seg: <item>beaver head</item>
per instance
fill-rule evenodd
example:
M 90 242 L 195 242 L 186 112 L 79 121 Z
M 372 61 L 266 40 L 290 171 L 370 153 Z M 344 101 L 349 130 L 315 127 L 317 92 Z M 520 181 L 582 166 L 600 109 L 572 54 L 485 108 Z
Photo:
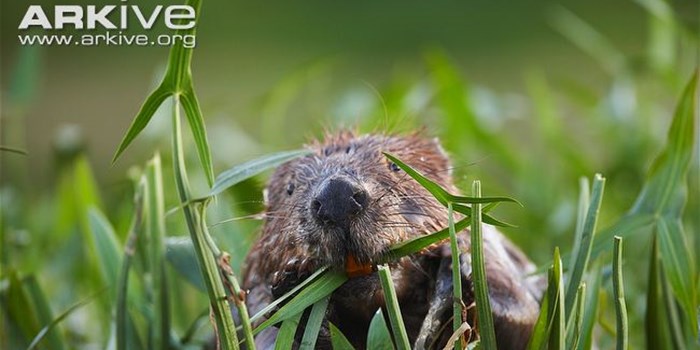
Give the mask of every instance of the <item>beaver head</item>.
M 429 233 L 444 227 L 446 223 L 445 209 L 423 188 L 395 164 L 388 160 L 383 153 L 390 153 L 447 188 L 452 189 L 449 160 L 436 139 L 426 139 L 417 134 L 407 136 L 367 135 L 357 137 L 349 131 L 326 136 L 323 141 L 315 141 L 307 146 L 313 153 L 280 166 L 271 178 L 265 192 L 267 210 L 262 237 L 269 245 L 269 264 L 274 271 L 277 259 L 285 259 L 285 254 L 294 257 L 305 256 L 317 266 L 329 265 L 335 267 L 343 267 L 349 258 L 360 264 L 368 264 L 382 255 L 391 245 L 411 237 Z

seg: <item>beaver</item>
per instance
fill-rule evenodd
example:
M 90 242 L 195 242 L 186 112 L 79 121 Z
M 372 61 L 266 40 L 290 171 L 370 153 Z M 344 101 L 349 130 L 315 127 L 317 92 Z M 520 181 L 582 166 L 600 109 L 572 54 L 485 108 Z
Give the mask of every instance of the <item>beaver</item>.
M 300 283 L 317 269 L 326 266 L 343 271 L 350 260 L 361 266 L 374 264 L 396 243 L 445 228 L 448 222 L 447 211 L 432 195 L 384 156 L 383 152 L 391 153 L 452 193 L 458 192 L 451 177 L 451 164 L 438 140 L 424 137 L 423 132 L 406 135 L 371 134 L 358 136 L 349 130 L 327 134 L 322 141 L 314 141 L 306 146 L 312 153 L 279 166 L 271 177 L 265 191 L 266 208 L 262 233 L 245 259 L 242 286 L 248 293 L 245 303 L 253 315 Z M 452 280 L 449 242 L 443 242 L 416 254 L 398 259 L 391 264 L 391 272 L 409 339 L 415 348 L 442 347 L 452 333 Z M 541 279 L 530 276 L 535 267 L 520 250 L 492 226 L 483 225 L 484 249 L 487 280 L 499 349 L 520 349 L 525 347 L 538 314 L 540 300 L 543 293 Z M 325 318 L 339 328 L 357 349 L 365 348 L 369 324 L 376 311 L 385 307 L 382 289 L 377 274 L 373 273 L 351 278 L 332 294 Z M 461 254 L 461 269 L 465 302 L 468 306 L 474 299 L 471 286 L 471 266 L 469 254 Z M 270 327 L 256 337 L 257 348 L 264 349 L 273 348 L 278 328 Z M 316 344 L 317 348 L 330 348 L 328 325 L 325 321 Z M 462 233 L 459 239 L 462 252 L 469 252 L 469 233 Z

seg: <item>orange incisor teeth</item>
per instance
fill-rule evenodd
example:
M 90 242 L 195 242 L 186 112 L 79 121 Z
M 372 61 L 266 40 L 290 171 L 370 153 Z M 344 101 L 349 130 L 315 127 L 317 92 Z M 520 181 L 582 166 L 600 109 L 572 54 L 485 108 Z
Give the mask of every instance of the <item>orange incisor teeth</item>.
M 372 264 L 366 264 L 362 265 L 357 262 L 356 258 L 352 255 L 348 255 L 346 259 L 346 272 L 350 278 L 368 275 L 372 273 Z

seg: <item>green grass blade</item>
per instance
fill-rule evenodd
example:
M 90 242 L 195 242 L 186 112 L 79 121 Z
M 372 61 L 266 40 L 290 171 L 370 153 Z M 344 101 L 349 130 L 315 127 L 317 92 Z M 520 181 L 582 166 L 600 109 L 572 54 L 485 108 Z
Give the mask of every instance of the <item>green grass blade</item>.
M 147 125 L 155 112 L 169 95 L 181 99 L 194 135 L 199 155 L 209 184 L 213 183 L 213 170 L 208 142 L 204 130 L 204 122 L 192 86 L 191 67 L 190 69 L 193 48 L 185 48 L 182 41 L 177 41 L 170 50 L 165 76 L 159 86 L 146 100 L 127 131 L 114 156 L 112 162 L 115 162 L 122 153 Z M 187 0 L 186 4 L 192 7 L 195 12 L 194 22 L 198 22 L 201 0 Z M 195 35 L 196 25 L 190 29 L 184 30 L 177 30 L 176 35 Z
M 163 81 L 173 87 L 176 92 L 181 92 L 191 87 L 191 61 L 194 47 L 184 47 L 183 41 L 177 41 L 171 48 L 168 60 L 168 65 L 165 76 Z M 198 23 L 201 6 L 201 0 L 187 0 L 185 4 L 193 7 L 195 14 L 195 23 Z M 179 28 L 176 32 L 177 35 L 196 35 L 197 24 L 191 28 L 183 30 Z
M 661 256 L 664 276 L 668 279 L 674 295 L 682 307 L 688 320 L 697 320 L 697 305 L 696 284 L 697 280 L 696 267 L 689 249 L 690 245 L 686 242 L 683 227 L 679 220 L 672 220 L 666 217 L 662 217 L 658 221 L 656 233 L 658 240 L 659 251 Z M 685 323 L 686 329 L 683 330 L 688 334 L 693 334 L 693 321 Z
M 501 196 L 502 197 L 484 197 L 476 198 L 478 197 L 459 196 L 450 194 L 449 198 L 450 202 L 454 203 L 487 204 L 497 202 L 509 202 L 518 204 L 522 206 L 523 205 L 514 198 Z
M 496 226 L 505 227 L 518 227 L 511 224 L 497 219 L 486 213 L 502 202 L 490 202 L 487 206 L 483 207 L 482 212 L 482 222 L 485 223 Z M 470 218 L 471 214 L 471 207 L 465 205 L 454 203 L 453 206 L 454 211 L 458 212 L 465 215 Z
M 52 315 L 52 312 L 45 294 L 34 276 L 30 274 L 23 282 L 23 286 L 31 303 L 34 315 L 35 315 L 39 325 L 43 325 L 36 338 L 40 336 L 42 332 L 46 334 L 45 341 L 42 345 L 49 349 L 62 349 L 66 348 L 64 339 L 59 330 L 50 326 L 56 322 Z M 43 330 L 47 328 L 47 332 Z M 34 344 L 34 340 L 30 346 Z
M 519 226 L 502 221 L 491 216 L 483 212 L 482 213 L 482 222 L 490 225 L 502 227 L 507 227 L 516 228 Z
M 416 253 L 420 251 L 431 244 L 436 243 L 449 238 L 449 227 L 431 234 L 415 238 L 398 243 L 392 246 L 390 250 L 386 253 L 383 261 L 390 261 L 411 254 Z M 455 230 L 457 231 L 461 231 L 469 227 L 471 220 L 469 217 L 461 220 L 454 224 Z
M 181 127 L 180 123 L 179 100 L 175 97 L 173 119 L 172 147 L 173 151 L 175 181 L 180 201 L 184 203 L 182 209 L 184 213 L 186 222 L 206 287 L 218 333 L 219 343 L 224 349 L 238 349 L 238 340 L 230 308 L 223 285 L 221 277 L 214 255 L 208 247 L 202 231 L 206 225 L 204 218 L 200 217 L 191 204 L 185 204 L 190 202 L 189 184 L 185 166 Z
M 616 350 L 625 350 L 629 348 L 628 333 L 629 331 L 627 310 L 625 300 L 622 267 L 622 238 L 617 236 L 614 238 L 613 264 L 613 292 L 615 300 L 616 322 L 617 329 L 616 340 Z
M 603 252 L 610 249 L 603 242 L 603 238 L 607 237 L 609 242 L 617 234 L 621 237 L 625 238 L 631 235 L 635 235 L 647 231 L 651 232 L 650 229 L 657 218 L 651 214 L 627 214 L 611 226 L 601 230 L 596 234 L 591 252 L 591 258 L 595 258 Z
M 243 333 L 246 343 L 246 347 L 251 350 L 255 350 L 255 344 L 250 320 L 244 297 L 242 297 L 246 292 L 241 289 L 237 279 L 231 267 L 230 260 L 230 255 L 220 250 L 210 234 L 206 225 L 202 225 L 201 233 L 209 249 L 212 253 L 218 263 L 218 267 L 224 280 L 226 289 L 230 298 L 237 310 Z M 200 211 L 199 216 L 205 219 L 205 207 L 206 203 L 198 203 Z
M 561 259 L 559 253 L 559 249 L 555 248 L 553 264 L 549 270 L 548 283 L 548 287 L 543 299 L 540 313 L 527 348 L 530 350 L 549 349 L 564 349 L 566 337 L 565 322 L 563 275 Z
M 55 215 L 56 219 L 54 225 L 54 230 L 59 238 L 65 239 L 73 233 L 77 221 L 79 228 L 86 230 L 80 231 L 85 233 L 85 242 L 89 242 L 88 234 L 89 226 L 86 213 L 79 213 L 78 197 L 75 193 L 75 186 L 74 171 L 69 170 L 59 176 L 57 183 L 53 201 L 54 205 L 57 207 Z
M 94 250 L 98 259 L 98 265 L 101 272 L 104 283 L 110 285 L 114 285 L 118 278 L 121 261 L 121 252 L 115 232 L 105 216 L 97 208 L 90 208 L 88 214 L 94 246 Z M 111 295 L 115 295 L 113 292 Z
M 92 207 L 98 208 L 102 208 L 99 192 L 99 187 L 88 160 L 85 156 L 80 156 L 76 161 L 74 167 L 74 176 L 72 184 L 73 188 L 72 196 L 77 208 L 81 227 L 86 234 L 90 231 L 89 212 Z
M 493 318 L 489 297 L 488 286 L 485 266 L 482 230 L 482 215 L 481 204 L 472 204 L 471 240 L 471 251 L 473 286 L 477 310 L 480 340 L 482 348 L 489 350 L 497 348 Z M 477 197 L 481 197 L 481 187 L 479 181 L 474 181 L 472 187 L 473 196 Z M 455 329 L 459 328 L 459 324 Z
M 208 196 L 214 196 L 235 185 L 264 171 L 278 166 L 286 162 L 301 156 L 312 153 L 308 150 L 295 150 L 275 153 L 255 159 L 233 167 L 218 175 Z
M 585 302 L 583 317 L 583 321 L 577 349 L 580 350 L 590 349 L 594 347 L 593 341 L 594 327 L 598 318 L 599 292 L 602 281 L 602 273 L 599 262 L 595 260 L 589 269 L 589 273 L 586 279 L 589 292 L 589 296 Z
M 644 185 L 629 213 L 613 226 L 600 232 L 597 236 L 592 253 L 595 256 L 605 250 L 609 249 L 609 243 L 615 235 L 625 236 L 631 233 L 637 232 L 641 228 L 655 222 L 658 217 L 663 216 L 674 218 L 680 218 L 687 195 L 687 173 L 692 159 L 693 147 L 696 139 L 697 119 L 696 111 L 697 101 L 697 71 L 686 86 L 674 114 L 673 120 L 668 132 L 666 147 L 654 161 L 649 171 Z M 696 338 L 698 333 L 693 333 Z
M 206 287 L 199 269 L 197 261 L 197 258 L 191 239 L 183 237 L 167 237 L 165 241 L 166 248 L 165 257 L 172 267 L 188 282 L 202 292 L 206 293 Z
M 149 95 L 124 136 L 111 162 L 114 163 L 124 151 L 141 132 L 145 128 L 156 111 L 167 97 L 171 95 L 172 91 L 165 86 L 161 84 L 158 88 Z
M 676 307 L 673 302 L 667 303 L 669 299 L 664 286 L 667 282 L 664 277 L 656 236 L 652 237 L 652 243 L 647 294 L 647 300 L 645 320 L 645 335 L 647 348 L 652 349 L 684 349 L 682 337 L 677 335 L 674 331 L 674 322 L 670 322 L 673 318 L 671 314 L 672 310 Z
M 331 339 L 332 349 L 335 350 L 354 350 L 354 348 L 347 338 L 345 336 L 333 323 L 329 322 L 328 324 L 329 326 Z
M 378 309 L 372 319 L 370 323 L 367 340 L 367 350 L 394 350 L 393 344 L 391 339 L 391 335 L 385 320 L 381 309 Z
M 192 222 L 198 224 L 192 234 L 197 237 L 193 239 L 195 250 L 198 253 L 200 266 L 204 279 L 212 309 L 213 317 L 216 321 L 219 340 L 224 349 L 239 349 L 236 330 L 227 296 L 223 284 L 214 255 L 208 248 L 202 236 L 202 231 L 205 226 L 204 217 L 198 214 L 192 214 Z
M 448 226 L 450 238 L 450 242 L 452 270 L 453 292 L 453 331 L 459 330 L 464 320 L 462 318 L 463 309 L 462 292 L 462 286 L 461 282 L 462 278 L 460 256 L 462 255 L 458 245 L 454 221 L 452 203 L 448 203 Z M 455 349 L 462 349 L 462 336 L 455 341 L 454 346 Z M 480 211 L 480 208 L 475 209 Z M 477 207 L 480 205 L 474 205 Z
M 571 256 L 576 258 L 579 254 L 579 252 L 582 248 L 583 233 L 587 210 L 590 205 L 590 187 L 588 178 L 582 176 L 579 181 L 579 198 L 577 212 L 575 231 Z M 574 270 L 576 261 L 575 259 L 570 259 L 568 270 L 570 272 Z
M 648 173 L 646 181 L 633 207 L 622 221 L 628 225 L 634 221 L 650 223 L 656 223 L 657 234 L 663 235 L 668 234 L 664 240 L 668 245 L 659 240 L 659 248 L 664 243 L 664 250 L 668 250 L 662 258 L 674 259 L 663 265 L 668 271 L 673 293 L 683 307 L 681 311 L 684 316 L 683 329 L 687 338 L 697 338 L 699 329 L 695 326 L 698 310 L 697 284 L 687 282 L 695 279 L 694 262 L 682 238 L 683 234 L 679 222 L 687 197 L 687 174 L 691 161 L 696 138 L 697 114 L 697 71 L 685 88 L 674 115 L 668 134 L 666 147 L 655 160 Z M 608 229 L 598 235 L 598 240 L 610 240 L 613 235 L 625 236 L 629 231 Z M 602 242 L 598 242 L 593 252 L 602 251 Z M 612 227 L 619 226 L 620 222 Z
M 631 211 L 633 213 L 652 213 L 679 216 L 687 196 L 687 185 L 685 180 L 690 164 L 693 151 L 693 146 L 695 142 L 697 97 L 697 80 L 698 72 L 696 72 L 687 84 L 674 114 L 673 120 L 668 132 L 666 147 L 653 163 L 647 176 L 647 180 Z
M 688 334 L 683 334 L 684 326 L 681 319 L 681 315 L 679 313 L 680 309 L 677 302 L 674 298 L 673 293 L 663 270 L 663 261 L 661 260 L 662 271 L 661 276 L 663 292 L 662 294 L 664 298 L 664 307 L 667 311 L 667 318 L 665 321 L 669 323 L 670 330 L 673 335 L 674 349 L 691 349 L 695 348 L 697 344 L 697 340 L 689 337 Z
M 430 245 L 449 238 L 449 227 L 436 232 L 423 236 L 400 242 L 392 246 L 390 250 L 385 255 L 381 262 L 388 262 L 404 256 L 418 252 Z M 456 204 L 452 207 L 458 212 L 467 215 L 467 218 L 460 220 L 454 224 L 456 232 L 459 232 L 470 226 L 471 220 L 471 208 L 463 205 Z M 491 203 L 483 207 L 482 212 L 483 218 L 487 217 L 485 213 L 498 206 L 498 202 L 494 203 Z M 488 221 L 482 220 L 486 223 L 492 224 Z
M 3 274 L 8 284 L 7 288 L 3 293 L 3 302 L 0 306 L 3 311 L 3 317 L 6 317 L 8 321 L 5 325 L 8 330 L 14 330 L 15 332 L 8 332 L 8 343 L 23 348 L 27 346 L 30 338 L 39 332 L 42 325 L 35 312 L 33 312 L 34 304 L 27 292 L 24 283 L 16 270 L 11 269 Z
M 315 347 L 316 341 L 323 322 L 330 298 L 330 295 L 327 296 L 314 303 L 306 325 L 299 349 L 302 350 L 313 350 Z
M 307 277 L 303 282 L 296 286 L 279 298 L 275 300 L 267 306 L 251 317 L 251 322 L 255 322 L 259 320 L 266 315 L 270 313 L 274 310 L 280 305 L 295 296 L 297 292 L 304 289 L 311 284 L 319 279 L 323 275 L 327 273 L 329 269 L 328 267 L 322 267 L 314 272 L 311 276 Z M 332 277 L 323 277 L 327 279 Z M 312 288 L 318 288 L 317 286 Z M 308 304 L 311 305 L 312 303 Z
M 383 152 L 386 157 L 397 165 L 427 190 L 442 204 L 446 207 L 448 202 L 459 203 L 482 203 L 484 204 L 498 202 L 511 202 L 521 204 L 516 200 L 509 197 L 483 197 L 479 198 L 453 195 L 448 192 L 439 185 L 408 165 L 389 153 Z
M 23 278 L 13 269 L 4 270 L 3 278 L 0 282 L 0 309 L 2 313 L 3 321 L 2 338 L 0 343 L 9 349 L 39 348 L 44 349 L 64 349 L 70 347 L 57 325 L 71 312 L 65 312 L 54 319 L 47 297 L 34 275 L 29 275 Z M 103 295 L 104 289 L 87 299 L 93 299 L 97 295 Z
M 566 291 L 566 314 L 570 314 L 574 304 L 575 294 L 582 280 L 584 272 L 586 271 L 590 256 L 598 219 L 599 212 L 602 201 L 605 183 L 605 179 L 599 173 L 594 176 L 590 201 L 584 221 L 578 253 L 574 258 L 573 263 L 573 269 L 570 273 L 569 279 Z
M 295 335 L 302 316 L 303 312 L 302 312 L 282 322 L 275 341 L 275 350 L 285 350 L 292 349 L 295 339 Z
M 582 328 L 584 317 L 586 301 L 586 283 L 582 282 L 577 291 L 576 296 L 575 306 L 568 325 L 567 326 L 567 349 L 577 349 L 582 333 Z
M 125 247 L 118 278 L 116 280 L 114 314 L 114 322 L 112 326 L 114 330 L 114 337 L 116 349 L 120 350 L 127 349 L 142 348 L 140 344 L 133 320 L 129 312 L 128 304 L 129 276 L 132 264 L 133 256 L 135 252 L 137 239 L 143 233 L 142 229 L 143 215 L 144 197 L 142 193 L 137 193 L 136 206 L 135 204 L 134 216 Z
M 389 315 L 390 323 L 397 349 L 402 350 L 410 350 L 410 345 L 407 333 L 396 294 L 390 270 L 387 265 L 378 265 L 378 273 L 383 292 L 388 315 Z
M 35 337 L 27 348 L 27 350 L 32 350 L 38 347 L 42 340 L 47 337 L 52 337 L 56 334 L 60 337 L 60 333 L 56 328 L 60 322 L 61 322 L 75 311 L 86 305 L 102 293 L 100 292 L 92 295 L 72 305 L 67 309 L 52 320 L 49 324 L 45 325 Z M 55 341 L 51 340 L 48 342 L 52 344 L 49 348 L 58 349 L 66 348 L 63 344 L 66 342 L 62 339 L 58 341 L 62 343 L 59 347 Z
M 149 345 L 156 349 L 166 348 L 170 335 L 170 305 L 166 275 L 164 267 L 165 245 L 164 196 L 163 188 L 162 171 L 160 156 L 156 154 L 148 164 L 145 172 L 146 192 L 146 235 L 148 239 L 151 275 L 150 286 L 154 300 L 150 301 L 154 311 L 149 330 Z
M 347 276 L 343 273 L 330 271 L 325 273 L 300 291 L 295 297 L 282 307 L 269 318 L 254 329 L 253 333 L 256 334 L 268 327 L 294 316 L 302 312 L 308 307 L 330 294 L 339 287 L 347 280 Z M 251 318 L 251 321 L 254 321 L 269 311 L 269 306 Z
M 214 179 L 213 167 L 212 162 L 210 146 L 207 138 L 204 120 L 196 95 L 190 87 L 181 94 L 181 102 L 191 130 L 202 167 L 204 170 L 209 186 L 212 186 Z
M 565 322 L 566 318 L 564 300 L 563 270 L 558 248 L 556 248 L 555 253 L 553 274 L 555 283 L 557 287 L 556 292 L 555 300 L 552 311 L 551 333 L 550 333 L 548 349 L 565 349 L 565 342 L 566 338 L 565 327 Z
M 550 325 L 549 321 L 551 317 L 553 305 L 552 300 L 557 296 L 553 291 L 555 285 L 553 267 L 550 267 L 548 271 L 548 287 L 543 297 L 539 314 L 531 335 L 527 348 L 529 350 L 540 350 L 546 348 L 546 341 L 549 336 L 550 330 Z

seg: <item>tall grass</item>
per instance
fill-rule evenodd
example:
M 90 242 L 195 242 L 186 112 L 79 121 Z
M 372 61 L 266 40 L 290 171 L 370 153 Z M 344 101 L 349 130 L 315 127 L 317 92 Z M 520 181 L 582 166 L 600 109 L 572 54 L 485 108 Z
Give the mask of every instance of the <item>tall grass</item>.
M 659 9 L 661 2 L 641 2 L 656 23 L 649 53 L 649 72 L 639 76 L 606 38 L 574 14 L 563 9 L 552 11 L 552 25 L 615 77 L 609 94 L 601 96 L 579 85 L 558 94 L 546 75 L 533 71 L 525 79 L 532 106 L 535 146 L 526 146 L 503 130 L 488 129 L 479 117 L 472 91 L 446 53 L 435 49 L 426 54 L 425 77 L 414 82 L 414 90 L 429 85 L 430 105 L 437 113 L 442 141 L 457 160 L 486 152 L 497 166 L 456 167 L 457 175 L 471 181 L 478 177 L 472 197 L 451 193 L 390 154 L 385 155 L 431 193 L 450 212 L 450 225 L 439 232 L 395 245 L 380 264 L 415 253 L 436 242 L 450 239 L 453 250 L 455 304 L 453 329 L 456 348 L 467 346 L 461 309 L 457 238 L 471 226 L 479 337 L 469 345 L 492 349 L 497 344 L 489 311 L 480 235 L 481 223 L 501 226 L 526 248 L 548 270 L 548 285 L 529 349 L 587 349 L 593 347 L 677 349 L 698 347 L 698 315 L 697 224 L 690 215 L 699 211 L 696 195 L 700 190 L 697 179 L 698 71 L 693 72 L 678 100 L 675 114 L 663 99 L 645 91 L 646 84 L 657 83 L 674 93 L 685 78 L 667 67 L 674 58 L 660 53 L 671 45 L 661 38 L 680 34 L 662 24 L 674 19 Z M 57 176 L 56 190 L 37 199 L 22 197 L 20 185 L 2 183 L 0 203 L 4 254 L 0 290 L 3 314 L 2 345 L 8 348 L 37 348 L 60 349 L 83 347 L 146 349 L 201 347 L 213 334 L 223 349 L 255 348 L 252 337 L 271 325 L 281 326 L 276 348 L 290 348 L 297 327 L 304 326 L 301 347 L 313 349 L 331 293 L 349 278 L 342 273 L 323 268 L 267 308 L 249 316 L 236 272 L 247 246 L 239 242 L 255 227 L 233 220 L 241 210 L 228 209 L 233 201 L 259 190 L 249 182 L 259 174 L 307 152 L 300 150 L 278 152 L 239 164 L 215 177 L 215 163 L 190 69 L 194 51 L 177 44 L 171 49 L 164 79 L 147 98 L 115 151 L 115 162 L 146 127 L 164 102 L 171 101 L 171 152 L 150 151 L 150 161 L 129 173 L 129 197 L 115 196 L 106 201 L 84 154 L 70 159 Z M 386 299 L 388 320 L 378 310 L 369 327 L 368 349 L 410 348 L 387 265 L 379 268 Z M 575 132 L 560 119 L 561 112 L 554 100 L 563 97 L 577 114 L 591 116 L 585 123 L 603 134 L 589 142 L 593 150 L 579 149 L 569 136 Z M 412 89 L 407 89 L 375 111 L 382 117 L 362 121 L 361 129 L 400 124 Z M 642 127 L 652 118 L 671 120 L 664 146 L 654 141 L 653 132 Z M 277 110 L 304 85 L 286 82 L 266 110 Z M 599 171 L 591 188 L 582 180 L 577 211 L 570 194 L 574 178 Z M 653 154 L 629 155 L 649 144 L 661 149 L 646 173 L 627 174 L 627 169 L 642 169 Z M 329 325 L 333 347 L 348 348 L 350 343 L 335 326 Z M 502 202 L 520 203 L 509 197 L 481 196 L 485 193 L 513 193 L 524 205 L 494 210 Z M 638 96 L 636 105 L 620 107 L 619 89 Z M 2 157 L 22 157 L 21 150 L 13 145 L 0 145 Z M 283 113 L 271 113 L 264 122 L 273 130 L 276 123 Z M 182 133 L 183 118 L 191 130 L 191 141 Z M 217 224 L 228 225 L 229 237 L 216 231 Z M 203 179 L 208 189 L 197 192 L 195 182 Z M 558 230 L 554 223 L 562 215 L 568 223 Z M 187 169 L 195 154 L 201 167 Z M 608 150 L 608 165 L 596 159 Z M 647 110 L 665 110 L 662 115 L 649 116 Z M 462 213 L 464 219 L 454 222 L 452 212 Z M 199 11 L 200 0 L 186 1 Z M 497 217 L 519 224 L 516 229 Z M 642 181 L 619 181 L 637 176 Z M 517 190 L 512 177 L 523 183 Z M 581 102 L 594 95 L 594 103 Z M 557 169 L 551 176 L 541 171 Z M 531 244 L 522 238 L 525 229 Z M 622 136 L 636 133 L 631 141 Z M 300 317 L 308 309 L 310 317 Z

